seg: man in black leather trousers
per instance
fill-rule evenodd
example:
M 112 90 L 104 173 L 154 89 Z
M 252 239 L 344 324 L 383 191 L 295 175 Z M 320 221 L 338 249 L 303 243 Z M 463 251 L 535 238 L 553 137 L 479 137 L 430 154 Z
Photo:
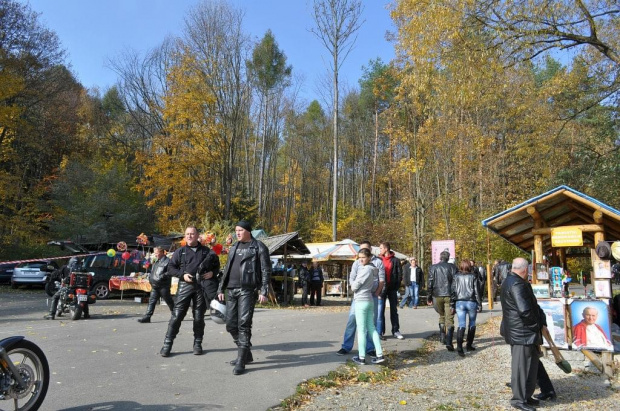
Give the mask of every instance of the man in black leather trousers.
M 236 359 L 231 361 L 231 365 L 234 365 L 233 374 L 238 375 L 244 373 L 246 364 L 254 361 L 251 352 L 251 329 L 257 290 L 259 290 L 258 299 L 260 303 L 266 303 L 272 269 L 268 248 L 261 242 L 255 239 L 251 234 L 251 224 L 246 221 L 239 221 L 234 229 L 238 241 L 232 247 L 228 255 L 228 260 L 218 290 L 218 297 L 220 301 L 224 301 L 224 293 L 226 289 L 226 329 L 231 335 L 238 348 L 238 354 Z
M 157 259 L 153 264 L 149 279 L 151 290 L 147 310 L 145 315 L 136 321 L 143 323 L 150 323 L 151 316 L 153 315 L 156 305 L 160 298 L 163 298 L 172 313 L 174 304 L 170 291 L 171 283 L 171 279 L 168 273 L 168 265 L 170 261 L 162 247 L 154 247 L 153 251 L 156 259 Z
M 190 226 L 185 229 L 185 239 L 186 245 L 175 251 L 168 265 L 168 273 L 172 276 L 179 278 L 179 282 L 176 300 L 169 323 L 163 346 L 160 353 L 163 357 L 169 357 L 174 339 L 178 333 L 191 302 L 193 311 L 193 328 L 194 338 L 193 351 L 194 355 L 201 355 L 203 351 L 202 344 L 205 324 L 204 317 L 207 307 L 204 295 L 199 283 L 201 278 L 216 275 L 219 268 L 219 258 L 212 250 L 198 242 L 198 231 L 196 227 Z M 217 258 L 217 269 L 213 267 Z
M 540 344 L 542 344 L 541 323 L 538 304 L 528 280 L 528 261 L 522 258 L 515 258 L 512 264 L 512 270 L 502 283 L 500 296 L 503 316 L 500 331 L 506 342 L 511 345 L 511 385 L 513 396 L 510 404 L 515 408 L 527 411 L 535 410 L 534 406 L 539 404 L 539 400 L 531 398 L 536 386 L 539 361 Z

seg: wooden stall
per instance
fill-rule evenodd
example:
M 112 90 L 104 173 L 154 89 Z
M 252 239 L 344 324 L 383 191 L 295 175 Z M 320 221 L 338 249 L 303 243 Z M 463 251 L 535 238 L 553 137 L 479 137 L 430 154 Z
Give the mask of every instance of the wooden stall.
M 592 306 L 599 302 L 604 303 L 603 307 L 607 307 L 607 322 L 611 319 L 610 301 L 612 296 L 611 278 L 603 273 L 609 262 L 599 271 L 593 269 L 594 275 L 590 276 L 591 290 L 595 290 L 595 282 L 598 288 L 607 287 L 608 292 L 598 294 L 586 295 L 578 299 L 561 291 L 558 295 L 557 278 L 566 268 L 567 256 L 585 256 L 590 258 L 593 267 L 598 266 L 600 261 L 604 261 L 595 250 L 600 243 L 620 241 L 620 211 L 613 208 L 585 194 L 563 185 L 533 198 L 484 220 L 483 226 L 523 250 L 532 254 L 532 283 L 535 290 L 541 292 L 541 298 L 554 297 L 564 305 L 564 317 L 566 332 L 566 348 L 579 349 L 589 358 L 598 358 L 592 351 L 600 352 L 600 370 L 611 376 L 613 372 L 613 348 L 592 350 L 576 346 L 571 319 L 577 312 L 568 308 L 573 304 L 592 302 Z M 549 294 L 545 296 L 545 287 Z

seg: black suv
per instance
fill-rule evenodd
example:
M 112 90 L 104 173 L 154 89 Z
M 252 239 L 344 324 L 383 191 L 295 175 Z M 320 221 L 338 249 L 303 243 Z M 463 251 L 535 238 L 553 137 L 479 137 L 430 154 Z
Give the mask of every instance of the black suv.
M 91 291 L 96 295 L 97 299 L 106 299 L 110 296 L 109 281 L 112 276 L 129 276 L 131 273 L 140 271 L 140 264 L 133 261 L 133 258 L 123 262 L 121 257 L 121 253 L 117 253 L 115 257 L 110 257 L 106 254 L 95 254 L 85 257 L 79 267 L 81 271 L 93 273 Z

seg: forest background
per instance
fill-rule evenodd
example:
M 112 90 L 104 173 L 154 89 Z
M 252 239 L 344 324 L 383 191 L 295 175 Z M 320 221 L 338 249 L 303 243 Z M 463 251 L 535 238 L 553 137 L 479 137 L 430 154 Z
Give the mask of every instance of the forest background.
M 393 248 L 416 257 L 427 266 L 432 239 L 455 239 L 459 256 L 486 262 L 488 257 L 509 259 L 520 251 L 484 230 L 481 220 L 563 183 L 615 207 L 620 207 L 619 166 L 620 9 L 616 1 L 398 0 L 389 4 L 396 29 L 392 39 L 397 54 L 393 61 L 369 60 L 357 87 L 344 89 L 327 74 L 323 87 L 327 96 L 340 92 L 335 104 L 303 103 L 297 98 L 294 71 L 270 30 L 256 43 L 242 29 L 243 13 L 225 1 L 205 0 L 188 12 L 182 36 L 162 38 L 160 46 L 145 54 L 128 53 L 110 62 L 120 81 L 103 92 L 83 87 L 67 67 L 65 53 L 56 34 L 43 26 L 29 6 L 14 0 L 0 1 L 0 259 L 41 256 L 49 239 L 70 239 L 77 242 L 103 242 L 145 234 L 181 232 L 188 223 L 206 230 L 229 231 L 236 220 L 244 218 L 273 235 L 298 230 L 305 242 L 330 241 L 333 237 L 333 190 L 336 186 L 337 239 L 390 241 Z M 315 0 L 314 5 L 362 5 L 354 0 Z M 334 123 L 338 146 L 334 153 Z

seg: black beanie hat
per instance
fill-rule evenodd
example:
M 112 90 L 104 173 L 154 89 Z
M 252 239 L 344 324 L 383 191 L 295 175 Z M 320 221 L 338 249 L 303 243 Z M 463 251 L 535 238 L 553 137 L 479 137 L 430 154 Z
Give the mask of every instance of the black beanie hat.
M 250 232 L 252 231 L 251 225 L 248 221 L 242 220 L 235 225 L 241 227 L 246 230 Z

